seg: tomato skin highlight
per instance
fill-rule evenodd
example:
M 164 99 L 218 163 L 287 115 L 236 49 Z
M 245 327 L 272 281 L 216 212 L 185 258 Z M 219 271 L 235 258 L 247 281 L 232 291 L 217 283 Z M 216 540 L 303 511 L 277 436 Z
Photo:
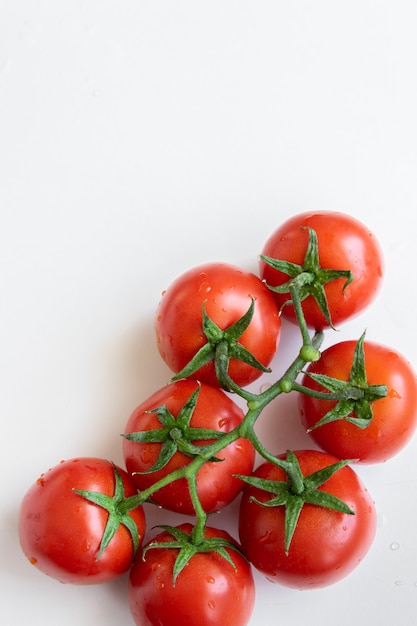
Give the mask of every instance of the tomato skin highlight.
M 283 223 L 273 232 L 264 245 L 262 255 L 303 265 L 308 242 L 308 231 L 300 227 L 309 227 L 316 231 L 318 240 L 320 265 L 322 268 L 353 271 L 354 279 L 342 294 L 345 279 L 341 278 L 328 283 L 324 286 L 333 325 L 337 325 L 359 314 L 374 300 L 381 287 L 384 269 L 384 263 L 382 251 L 377 240 L 372 232 L 358 220 L 349 215 L 339 212 L 306 212 L 295 215 Z M 310 295 L 301 303 L 308 326 L 317 330 L 327 328 L 328 324 L 314 299 Z M 288 281 L 289 277 L 268 265 L 261 258 L 259 266 L 260 277 L 272 286 L 278 286 Z M 296 319 L 293 305 L 287 305 L 282 310 L 282 316 L 294 323 Z M 280 309 L 289 298 L 289 293 L 281 294 L 273 293 Z
M 219 462 L 207 462 L 197 472 L 197 488 L 202 506 L 207 513 L 219 510 L 234 500 L 244 486 L 242 482 L 232 474 L 250 474 L 255 460 L 255 451 L 251 443 L 246 439 L 240 438 L 215 455 L 223 460 Z M 190 422 L 190 426 L 216 430 L 222 432 L 229 432 L 241 423 L 244 417 L 243 412 L 234 401 L 220 389 L 201 383 L 197 403 Z M 175 418 L 198 385 L 195 380 L 180 380 L 159 389 L 133 411 L 126 424 L 125 433 L 162 428 L 157 415 L 148 411 L 165 405 Z M 142 491 L 149 487 L 168 473 L 191 462 L 191 458 L 178 451 L 164 468 L 148 474 L 138 474 L 134 472 L 147 471 L 156 463 L 162 444 L 135 442 L 123 438 L 123 454 L 126 467 L 138 489 Z M 152 495 L 152 499 L 161 506 L 169 510 L 190 515 L 195 514 L 190 496 L 186 479 L 180 479 L 158 490 Z M 207 441 L 195 441 L 195 445 L 204 445 Z
M 110 461 L 93 457 L 82 457 L 62 461 L 39 477 L 26 493 L 21 503 L 18 526 L 20 543 L 24 553 L 32 564 L 45 574 L 65 583 L 85 585 L 103 583 L 128 571 L 134 558 L 132 538 L 128 530 L 121 525 L 98 561 L 97 558 L 103 533 L 108 517 L 107 511 L 73 492 L 73 488 L 100 492 L 110 496 L 114 495 L 114 467 Z M 129 513 L 137 525 L 139 535 L 139 549 L 147 526 L 142 507 L 138 507 Z M 128 475 L 122 468 L 117 468 L 123 481 L 126 497 L 135 495 L 138 491 Z
M 357 475 L 349 466 L 345 466 L 335 474 L 319 488 L 338 497 L 355 511 L 355 515 L 346 514 L 309 504 L 303 505 L 287 556 L 285 552 L 285 510 L 283 506 L 265 507 L 251 500 L 252 495 L 261 502 L 271 500 L 271 494 L 258 488 L 247 485 L 243 491 L 239 515 L 239 536 L 244 553 L 257 570 L 272 582 L 303 590 L 325 587 L 336 583 L 352 572 L 368 552 L 376 533 L 376 510 L 373 500 Z M 324 452 L 311 450 L 300 450 L 295 452 L 305 476 L 340 460 Z M 271 480 L 285 481 L 285 474 L 282 469 L 269 462 L 265 462 L 256 469 L 252 475 Z
M 252 320 L 238 341 L 266 367 L 269 365 L 276 351 L 280 335 L 281 323 L 277 306 L 271 292 L 256 275 L 240 268 L 226 263 L 208 263 L 190 269 L 177 278 L 164 293 L 158 307 L 155 322 L 155 330 L 158 350 L 162 358 L 174 373 L 178 373 L 192 358 L 207 341 L 202 329 L 202 307 L 204 303 L 208 315 L 222 331 L 229 327 L 244 315 L 250 307 L 251 297 L 255 299 L 255 310 Z M 231 358 L 228 373 L 237 385 L 244 387 L 261 376 L 262 371 L 239 360 Z M 211 362 L 202 367 L 191 377 L 215 386 L 219 386 L 213 363 Z
M 309 432 L 310 437 L 324 450 L 341 458 L 354 458 L 363 463 L 378 463 L 387 461 L 403 449 L 415 433 L 417 426 L 417 377 L 411 365 L 404 356 L 389 347 L 365 340 L 364 344 L 367 384 L 383 384 L 387 386 L 388 392 L 387 396 L 372 403 L 373 417 L 368 426 L 362 429 L 345 420 L 338 420 L 318 427 Z M 308 366 L 306 371 L 323 374 L 343 380 L 348 380 L 356 341 L 345 341 L 333 345 L 323 351 L 320 360 Z M 318 422 L 337 403 L 324 400 L 316 399 L 304 394 L 299 394 L 298 404 L 302 423 L 308 429 Z M 306 374 L 302 380 L 302 385 L 315 390 L 324 390 Z
M 226 548 L 236 567 L 236 571 L 222 556 L 215 552 L 195 554 L 180 573 L 174 587 L 172 583 L 173 567 L 179 549 L 161 548 L 149 549 L 144 556 L 144 561 L 139 555 L 131 570 L 129 580 L 129 600 L 132 616 L 137 626 L 247 626 L 254 608 L 255 594 L 255 586 L 250 564 L 242 555 L 230 548 Z M 227 532 L 207 526 L 204 537 L 223 537 L 236 544 Z M 159 542 L 172 540 L 172 535 L 164 531 L 154 538 Z M 191 533 L 191 524 L 182 524 L 179 528 Z

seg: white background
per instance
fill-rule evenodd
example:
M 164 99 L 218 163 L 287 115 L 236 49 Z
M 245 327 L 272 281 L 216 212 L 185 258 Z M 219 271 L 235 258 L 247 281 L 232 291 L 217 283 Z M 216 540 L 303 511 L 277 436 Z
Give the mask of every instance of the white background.
M 216 1 L 0 0 L 0 316 L 1 454 L 0 619 L 4 625 L 112 626 L 133 624 L 126 601 L 126 578 L 97 588 L 63 586 L 29 566 L 18 545 L 16 523 L 20 499 L 39 474 L 62 459 L 82 455 L 102 456 L 121 463 L 121 433 L 132 409 L 171 376 L 157 354 L 153 334 L 153 315 L 162 290 L 187 268 L 212 259 L 231 262 L 256 271 L 256 259 L 266 238 L 284 219 L 299 211 L 323 209 L 345 211 L 363 220 L 378 237 L 385 253 L 386 277 L 378 299 L 365 313 L 326 339 L 327 344 L 343 338 L 357 338 L 366 327 L 370 339 L 391 345 L 415 362 L 417 351 L 416 317 L 415 276 L 415 211 L 417 207 L 417 96 L 415 75 L 417 56 L 417 4 L 411 0 L 293 1 Z M 376 501 L 379 515 L 378 532 L 370 554 L 353 574 L 338 585 L 316 592 L 299 592 L 270 584 L 257 575 L 257 603 L 249 626 L 312 623 L 323 626 L 373 623 L 412 626 L 417 612 L 417 441 L 416 437 L 402 453 L 384 465 L 357 468 Z M 267 410 L 260 427 L 275 453 L 308 445 L 291 396 Z M 298 335 L 291 328 L 285 335 L 274 365 L 278 373 L 298 349 Z M 235 532 L 236 506 L 212 521 Z M 159 523 L 152 512 L 148 525 Z

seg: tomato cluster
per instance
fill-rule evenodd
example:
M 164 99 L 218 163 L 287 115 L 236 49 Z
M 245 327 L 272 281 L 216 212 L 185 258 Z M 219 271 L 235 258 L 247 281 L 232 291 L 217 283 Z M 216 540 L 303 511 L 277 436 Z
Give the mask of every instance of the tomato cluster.
M 417 377 L 408 360 L 392 348 L 366 341 L 365 334 L 357 340 L 339 342 L 320 352 L 324 333 L 363 311 L 375 299 L 383 278 L 383 256 L 375 237 L 364 224 L 341 212 L 297 214 L 279 226 L 265 244 L 259 259 L 259 276 L 230 264 L 214 263 L 193 267 L 177 278 L 164 292 L 155 317 L 155 332 L 158 351 L 173 373 L 172 381 L 140 403 L 127 420 L 122 440 L 125 469 L 99 458 L 76 458 L 63 461 L 40 476 L 24 496 L 19 515 L 19 538 L 24 553 L 38 569 L 62 582 L 81 584 L 101 583 L 128 572 L 129 601 L 133 621 L 140 626 L 243 626 L 249 622 L 254 606 L 255 590 L 252 566 L 273 582 L 306 590 L 339 582 L 359 564 L 370 548 L 376 531 L 376 508 L 371 496 L 351 465 L 355 463 L 378 463 L 388 460 L 405 446 L 417 429 Z M 300 419 L 315 446 L 310 449 L 272 453 L 257 437 L 255 425 L 265 407 L 281 393 L 297 393 Z M 283 317 L 300 326 L 300 349 L 296 358 L 273 384 L 256 394 L 249 385 L 268 371 L 279 346 Z M 164 509 L 194 516 L 196 524 L 162 525 L 159 535 L 146 543 L 145 501 Z M 240 496 L 237 538 L 207 525 L 208 515 L 229 505 Z M 246 402 L 246 413 L 236 401 L 237 396 Z M 199 593 L 189 595 L 197 579 Z M 262 461 L 255 467 L 257 452 Z

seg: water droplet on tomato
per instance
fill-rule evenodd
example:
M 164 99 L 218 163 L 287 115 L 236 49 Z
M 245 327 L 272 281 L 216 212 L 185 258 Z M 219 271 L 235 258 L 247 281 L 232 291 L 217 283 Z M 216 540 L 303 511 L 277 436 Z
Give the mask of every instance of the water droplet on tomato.
M 215 602 L 211 600 L 211 601 L 208 602 L 208 607 L 212 610 L 216 609 L 215 608 Z
M 211 584 L 214 584 L 215 583 L 215 579 L 213 577 L 209 576 L 208 578 L 207 576 L 207 582 Z
M 204 295 L 205 294 L 210 292 L 211 291 L 211 287 L 209 283 L 205 282 L 202 282 L 199 287 L 199 293 Z
M 260 538 L 259 536 L 258 542 L 262 544 L 264 544 L 273 541 L 274 537 L 274 533 L 271 531 L 267 531 Z
M 38 560 L 34 557 L 30 557 L 32 558 L 29 558 L 29 562 L 33 565 L 36 565 L 37 561 Z
M 144 450 L 140 455 L 141 461 L 146 465 L 150 463 L 153 459 L 153 457 L 152 453 L 148 450 Z
M 219 428 L 223 428 L 228 422 L 228 420 L 227 418 L 223 418 L 218 421 L 218 426 Z

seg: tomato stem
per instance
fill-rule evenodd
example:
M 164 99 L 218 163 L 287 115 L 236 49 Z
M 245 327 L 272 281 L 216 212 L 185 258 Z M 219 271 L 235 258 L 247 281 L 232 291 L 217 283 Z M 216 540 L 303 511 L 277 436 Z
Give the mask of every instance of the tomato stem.
M 200 516 L 201 520 L 206 514 L 199 509 L 202 505 L 197 503 L 198 495 L 195 489 L 195 476 L 198 470 L 204 463 L 209 461 L 214 455 L 238 439 L 243 438 L 249 439 L 261 456 L 269 460 L 275 458 L 261 443 L 254 431 L 254 426 L 263 409 L 275 398 L 283 392 L 283 387 L 295 387 L 295 379 L 305 366 L 306 362 L 299 354 L 282 377 L 270 387 L 260 394 L 246 393 L 238 386 L 235 392 L 247 399 L 247 412 L 242 422 L 228 433 L 223 433 L 213 442 L 199 448 L 200 453 L 198 457 L 193 458 L 190 463 L 173 471 L 138 494 L 127 499 L 121 506 L 126 511 L 130 510 L 150 499 L 156 491 L 176 480 L 185 478 L 189 481 L 190 489 L 190 494 L 193 499 L 194 508 L 200 510 Z M 311 342 L 312 348 L 318 350 L 323 340 L 323 331 L 315 332 Z M 203 524 L 198 519 L 198 524 Z
M 280 378 L 268 388 L 257 396 L 253 401 L 248 403 L 250 407 L 260 406 L 262 409 L 283 392 L 288 393 L 298 387 L 296 380 L 297 377 L 302 371 L 308 362 L 303 356 L 302 351 L 300 351 L 298 355 Z M 311 339 L 311 349 L 318 353 L 324 337 L 323 331 L 317 331 Z
M 301 332 L 303 344 L 300 351 L 300 355 L 303 360 L 310 361 L 317 361 L 320 357 L 320 353 L 313 345 L 302 307 L 300 293 L 300 281 L 296 279 L 289 286 L 291 297 L 299 328 Z M 305 275 L 305 272 L 297 277 L 299 279 Z
M 204 539 L 207 515 L 203 508 L 198 494 L 197 485 L 197 472 L 193 472 L 188 475 L 188 485 L 192 502 L 195 510 L 196 522 L 192 531 L 192 540 L 194 545 L 199 545 Z
M 296 379 L 308 363 L 320 360 L 320 349 L 324 336 L 323 331 L 317 331 L 311 336 L 303 311 L 302 302 L 305 296 L 305 286 L 311 286 L 315 279 L 315 273 L 306 269 L 288 281 L 287 287 L 292 299 L 285 303 L 293 305 L 303 344 L 298 354 L 282 376 L 263 392 L 256 394 L 242 388 L 234 382 L 229 373 L 230 358 L 235 357 L 267 371 L 240 347 L 237 341 L 252 317 L 255 303 L 252 301 L 247 313 L 236 323 L 224 331 L 220 330 L 207 315 L 203 306 L 203 329 L 209 342 L 189 365 L 171 380 L 188 375 L 210 360 L 214 360 L 217 377 L 220 385 L 224 390 L 238 395 L 247 402 L 247 410 L 242 422 L 228 433 L 216 433 L 209 444 L 198 447 L 198 454 L 191 454 L 190 462 L 168 474 L 138 494 L 125 499 L 118 507 L 121 514 L 126 514 L 131 510 L 151 499 L 155 492 L 175 481 L 186 479 L 195 514 L 195 524 L 189 539 L 193 546 L 203 545 L 206 526 L 208 516 L 200 501 L 197 485 L 197 471 L 207 462 L 217 461 L 214 455 L 240 438 L 248 439 L 256 450 L 264 459 L 281 467 L 287 475 L 288 497 L 286 550 L 287 550 L 304 500 L 319 504 L 318 497 L 312 495 L 310 487 L 306 493 L 306 486 L 310 478 L 304 477 L 293 453 L 289 450 L 285 459 L 278 458 L 266 448 L 255 433 L 254 426 L 263 409 L 281 394 L 293 391 L 310 395 L 317 398 L 332 400 L 366 400 L 366 391 L 353 381 L 322 391 L 312 390 L 298 383 Z M 165 407 L 156 410 L 172 444 L 180 447 L 197 397 L 196 391 L 187 403 L 187 422 L 183 424 L 185 417 L 176 418 L 166 413 Z M 162 441 L 153 433 L 133 433 L 127 437 L 141 441 L 148 437 L 155 441 Z M 347 507 L 342 503 L 331 501 L 324 506 Z M 377 387 L 374 397 L 383 397 L 384 389 Z M 314 259 L 317 255 L 314 244 L 314 239 L 311 234 L 311 248 Z M 249 483 L 251 477 L 237 477 Z M 323 304 L 325 315 L 327 310 Z M 337 470 L 336 464 L 332 470 Z

